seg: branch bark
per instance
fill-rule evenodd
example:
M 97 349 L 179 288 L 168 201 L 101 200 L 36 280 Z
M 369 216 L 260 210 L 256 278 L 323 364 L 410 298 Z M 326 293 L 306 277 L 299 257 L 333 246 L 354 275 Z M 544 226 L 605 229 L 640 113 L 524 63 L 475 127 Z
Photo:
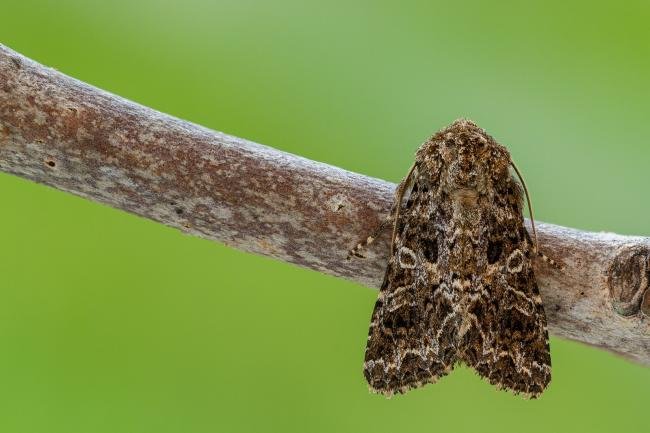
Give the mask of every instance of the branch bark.
M 265 255 L 376 288 L 380 285 L 387 261 L 389 233 L 384 233 L 368 252 L 368 258 L 346 261 L 347 250 L 364 235 L 370 233 L 389 211 L 396 185 L 322 164 L 183 121 L 103 91 L 59 73 L 0 45 L 0 170 L 130 212 L 196 235 L 253 253 Z M 538 228 L 541 250 L 566 266 L 562 272 L 538 261 L 536 270 L 552 333 L 611 351 L 650 366 L 650 239 L 602 233 L 589 233 L 539 222 Z

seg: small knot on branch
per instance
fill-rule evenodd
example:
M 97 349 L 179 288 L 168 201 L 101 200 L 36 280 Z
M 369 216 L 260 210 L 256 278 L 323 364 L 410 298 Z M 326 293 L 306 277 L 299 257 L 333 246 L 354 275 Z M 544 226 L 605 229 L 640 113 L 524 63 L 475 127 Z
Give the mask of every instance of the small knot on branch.
M 619 314 L 623 316 L 627 316 L 634 315 L 642 309 L 645 314 L 650 315 L 650 296 L 648 293 L 648 282 L 650 278 L 650 251 L 646 246 L 625 246 L 619 253 L 614 260 L 608 271 L 608 283 L 612 305 L 614 310 Z
M 645 315 L 649 317 L 650 317 L 650 290 L 646 289 L 646 290 L 645 294 L 641 303 L 641 312 Z

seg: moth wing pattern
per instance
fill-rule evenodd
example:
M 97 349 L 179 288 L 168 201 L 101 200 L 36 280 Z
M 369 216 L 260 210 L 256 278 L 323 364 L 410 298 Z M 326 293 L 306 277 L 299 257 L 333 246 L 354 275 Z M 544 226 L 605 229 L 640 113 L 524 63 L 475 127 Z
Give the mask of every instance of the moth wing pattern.
M 390 396 L 434 381 L 450 372 L 458 361 L 464 363 L 497 387 L 535 398 L 541 394 L 550 381 L 550 357 L 546 319 L 531 261 L 536 251 L 524 225 L 522 189 L 509 172 L 511 161 L 508 151 L 471 121 L 461 119 L 433 136 L 421 146 L 416 155 L 412 183 L 404 205 L 397 203 L 401 211 L 395 222 L 395 234 L 388 266 L 372 316 L 365 356 L 364 374 L 372 390 Z
M 389 396 L 436 381 L 451 371 L 456 360 L 456 350 L 452 330 L 455 321 L 441 319 L 441 312 L 451 313 L 452 305 L 437 293 L 440 283 L 437 267 L 438 254 L 437 227 L 444 227 L 444 222 L 421 217 L 422 207 L 428 205 L 428 190 L 416 181 L 409 189 L 407 203 L 401 211 L 392 255 L 372 315 L 365 356 L 364 373 L 372 391 Z
M 469 366 L 474 368 L 478 374 L 499 388 L 511 390 L 515 393 L 534 398 L 540 395 L 548 385 L 551 379 L 551 364 L 546 317 L 532 267 L 532 256 L 534 252 L 530 238 L 522 223 L 518 230 L 519 238 L 503 247 L 499 258 L 493 265 L 497 271 L 493 273 L 489 272 L 475 280 L 476 300 L 468 304 L 466 313 L 469 320 L 469 325 L 458 342 L 459 352 L 459 359 Z

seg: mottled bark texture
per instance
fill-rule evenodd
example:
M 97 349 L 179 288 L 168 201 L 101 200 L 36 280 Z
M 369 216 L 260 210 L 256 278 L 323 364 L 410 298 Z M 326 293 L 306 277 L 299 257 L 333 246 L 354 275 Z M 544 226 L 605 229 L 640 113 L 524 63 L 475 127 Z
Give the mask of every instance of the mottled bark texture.
M 242 250 L 268 256 L 377 288 L 383 278 L 389 250 L 388 229 L 368 251 L 368 258 L 346 261 L 347 251 L 362 237 L 373 230 L 385 217 L 391 206 L 395 185 L 282 152 L 171 117 L 74 80 L 0 45 L 0 170 L 82 196 Z M 555 334 L 609 350 L 650 366 L 650 294 L 648 290 L 650 239 L 580 231 L 541 223 L 538 227 L 541 249 L 566 267 L 560 271 L 539 260 L 535 267 L 551 330 Z

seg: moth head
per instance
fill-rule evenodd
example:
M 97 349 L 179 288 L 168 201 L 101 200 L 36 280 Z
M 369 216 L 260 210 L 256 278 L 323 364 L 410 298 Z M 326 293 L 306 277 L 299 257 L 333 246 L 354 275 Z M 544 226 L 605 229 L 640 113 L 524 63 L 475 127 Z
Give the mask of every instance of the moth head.
M 486 196 L 491 199 L 501 191 L 520 191 L 520 187 L 525 194 L 531 221 L 535 248 L 538 248 L 531 201 L 523 177 L 511 158 L 507 149 L 499 144 L 481 128 L 468 119 L 458 119 L 449 126 L 434 135 L 419 148 L 416 157 L 416 162 L 423 165 L 419 171 L 430 177 L 440 188 L 444 192 L 456 202 L 471 207 L 477 205 L 479 196 Z M 520 180 L 520 186 L 515 183 L 510 173 L 511 166 Z
M 449 194 L 464 197 L 485 194 L 494 184 L 509 176 L 510 157 L 506 149 L 498 143 L 481 128 L 471 121 L 466 119 L 460 119 L 433 136 L 421 149 L 424 153 L 422 157 L 432 172 L 437 172 L 440 177 L 440 184 Z

